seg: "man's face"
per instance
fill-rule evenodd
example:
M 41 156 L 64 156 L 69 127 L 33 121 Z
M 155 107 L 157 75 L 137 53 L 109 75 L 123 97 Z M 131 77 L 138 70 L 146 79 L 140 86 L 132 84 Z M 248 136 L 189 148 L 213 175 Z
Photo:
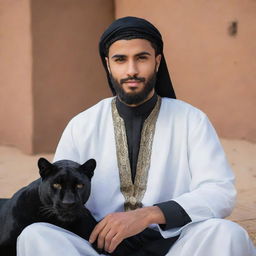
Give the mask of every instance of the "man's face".
M 106 60 L 114 88 L 119 98 L 126 104 L 135 106 L 144 102 L 153 96 L 154 92 L 154 87 L 156 79 L 156 73 L 160 63 L 161 55 L 155 56 L 155 51 L 150 42 L 144 39 L 133 39 L 129 40 L 119 40 L 115 42 L 110 46 L 108 58 Z

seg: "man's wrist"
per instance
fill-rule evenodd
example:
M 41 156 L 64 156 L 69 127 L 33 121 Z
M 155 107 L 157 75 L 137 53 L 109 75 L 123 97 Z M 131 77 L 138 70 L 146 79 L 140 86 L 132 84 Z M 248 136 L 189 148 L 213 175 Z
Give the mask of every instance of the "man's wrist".
M 157 206 L 148 206 L 150 207 L 146 207 L 142 208 L 136 210 L 141 211 L 142 211 L 146 221 L 147 225 L 154 224 L 165 224 L 166 222 L 165 217 L 163 213 L 159 207 Z

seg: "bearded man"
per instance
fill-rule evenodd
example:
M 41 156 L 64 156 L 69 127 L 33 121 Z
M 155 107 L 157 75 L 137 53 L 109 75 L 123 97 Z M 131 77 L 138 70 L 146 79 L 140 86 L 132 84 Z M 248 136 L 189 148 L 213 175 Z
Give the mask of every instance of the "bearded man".
M 163 53 L 163 43 L 159 31 L 148 21 L 134 17 L 126 17 L 114 21 L 101 37 L 99 47 L 102 61 L 107 73 L 109 86 L 115 96 L 104 100 L 73 118 L 65 129 L 56 151 L 55 160 L 68 159 L 81 163 L 90 158 L 97 159 L 97 167 L 92 182 L 92 193 L 86 205 L 98 222 L 90 237 L 90 244 L 97 240 L 98 247 L 110 253 L 125 239 L 138 234 L 149 227 L 152 232 L 152 241 L 161 238 L 173 238 L 165 255 L 190 256 L 214 256 L 218 255 L 233 256 L 247 256 L 255 255 L 255 249 L 245 230 L 233 222 L 222 219 L 230 214 L 234 205 L 236 193 L 233 183 L 234 177 L 215 131 L 205 114 L 191 105 L 176 99 Z M 93 250 L 88 242 L 69 232 L 51 225 L 38 223 L 27 227 L 20 236 L 18 242 L 18 256 L 44 255 L 48 253 L 54 255 L 91 256 L 100 255 Z M 155 248 L 162 256 L 161 246 Z

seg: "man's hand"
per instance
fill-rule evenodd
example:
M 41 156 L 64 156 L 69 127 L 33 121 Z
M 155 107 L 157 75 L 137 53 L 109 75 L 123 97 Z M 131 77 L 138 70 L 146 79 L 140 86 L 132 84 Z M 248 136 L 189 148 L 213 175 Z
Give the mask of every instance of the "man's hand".
M 106 216 L 103 220 L 98 223 L 91 234 L 89 241 L 90 243 L 94 243 L 98 238 L 97 243 L 99 250 L 104 248 L 106 252 L 112 253 L 116 248 L 124 239 L 137 234 L 143 231 L 150 224 L 154 223 L 161 224 L 165 224 L 165 219 L 163 214 L 161 210 L 156 206 L 147 207 L 127 212 L 122 212 L 112 213 Z

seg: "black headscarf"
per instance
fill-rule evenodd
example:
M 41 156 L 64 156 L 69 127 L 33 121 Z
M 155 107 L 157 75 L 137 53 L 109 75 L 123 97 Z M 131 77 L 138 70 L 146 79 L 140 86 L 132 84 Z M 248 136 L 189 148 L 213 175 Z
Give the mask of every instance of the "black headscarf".
M 116 20 L 107 28 L 101 37 L 99 44 L 99 49 L 102 62 L 106 71 L 109 85 L 112 91 L 113 95 L 117 95 L 113 87 L 109 74 L 105 58 L 108 54 L 108 49 L 111 44 L 118 40 L 124 39 L 128 37 L 130 38 L 138 38 L 145 39 L 153 43 L 157 48 L 157 53 L 160 53 L 162 56 L 160 65 L 157 74 L 157 78 L 155 88 L 156 93 L 161 97 L 176 98 L 175 94 L 169 74 L 163 52 L 163 43 L 162 38 L 160 33 L 151 23 L 144 19 L 135 17 L 125 17 Z

